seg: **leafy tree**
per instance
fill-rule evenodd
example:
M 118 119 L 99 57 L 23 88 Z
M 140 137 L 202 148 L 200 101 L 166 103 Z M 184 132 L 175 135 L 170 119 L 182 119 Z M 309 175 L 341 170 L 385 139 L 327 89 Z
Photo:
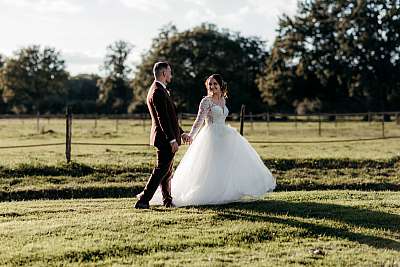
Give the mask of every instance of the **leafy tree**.
M 399 72 L 400 37 L 396 30 L 400 29 L 400 1 L 379 0 L 323 1 L 316 0 L 300 2 L 298 14 L 293 18 L 284 15 L 280 21 L 278 32 L 265 72 L 259 77 L 258 82 L 264 101 L 271 104 L 276 109 L 286 109 L 295 108 L 300 111 L 306 102 L 310 104 L 304 110 L 318 109 L 324 111 L 352 111 L 381 110 L 384 106 L 393 108 L 394 99 L 398 99 L 399 91 L 399 77 L 394 74 Z
M 174 80 L 169 86 L 180 111 L 196 112 L 201 98 L 207 93 L 204 84 L 207 77 L 213 73 L 220 73 L 228 84 L 229 106 L 232 111 L 239 111 L 241 104 L 247 104 L 249 110 L 260 111 L 265 109 L 265 105 L 262 104 L 259 91 L 255 82 L 258 73 L 263 69 L 265 60 L 267 55 L 264 42 L 255 37 L 244 37 L 237 33 L 233 33 L 227 30 L 219 30 L 214 24 L 203 24 L 180 33 L 174 25 L 168 25 L 161 30 L 158 37 L 154 39 L 150 50 L 142 58 L 141 64 L 137 66 L 132 85 L 135 89 L 134 106 L 135 110 L 144 110 L 147 91 L 153 80 L 152 68 L 154 63 L 161 60 L 166 60 L 172 65 Z
M 2 70 L 0 85 L 3 89 L 2 95 L 5 102 L 10 106 L 10 110 L 15 113 L 36 112 L 60 112 L 64 108 L 66 92 L 65 85 L 68 75 L 65 69 L 65 64 L 63 59 L 61 59 L 60 53 L 53 48 L 47 47 L 42 48 L 36 44 L 19 50 L 14 53 L 14 56 L 7 59 Z
M 99 92 L 99 87 L 97 86 L 97 82 L 100 78 L 100 76 L 92 74 L 80 74 L 76 76 L 70 77 L 67 83 L 68 93 L 68 103 L 72 108 L 73 113 L 79 113 L 83 114 L 88 113 L 97 113 L 97 100 Z
M 131 44 L 125 41 L 119 40 L 107 47 L 107 53 L 103 67 L 106 72 L 106 77 L 99 80 L 98 84 L 100 91 L 98 101 L 102 111 L 106 113 L 125 113 L 131 101 L 133 93 L 129 83 L 128 77 L 131 71 L 131 69 L 126 62 L 133 48 Z
M 400 0 L 373 0 L 357 1 L 353 0 L 345 6 L 342 12 L 343 21 L 339 29 L 338 39 L 341 46 L 341 51 L 346 58 L 353 71 L 352 79 L 349 83 L 349 93 L 352 95 L 358 95 L 365 104 L 365 108 L 369 110 L 382 110 L 399 108 L 400 84 L 400 78 L 398 74 L 400 70 Z
M 4 57 L 1 53 L 0 56 L 0 69 L 4 66 L 5 60 L 5 55 Z
M 3 69 L 5 58 L 1 53 L 0 55 L 0 113 L 5 113 L 6 111 L 6 104 L 4 102 L 2 97 L 1 97 L 3 93 L 3 89 L 1 85 L 2 67 Z

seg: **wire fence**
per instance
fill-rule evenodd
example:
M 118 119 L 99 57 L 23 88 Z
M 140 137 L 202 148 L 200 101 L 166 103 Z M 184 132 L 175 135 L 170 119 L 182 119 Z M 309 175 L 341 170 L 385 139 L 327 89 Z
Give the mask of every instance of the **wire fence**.
M 396 112 L 378 112 L 356 113 L 330 113 L 308 114 L 301 115 L 295 114 L 276 113 L 246 114 L 243 108 L 241 113 L 237 113 L 232 114 L 227 117 L 228 122 L 240 123 L 240 132 L 245 135 L 246 132 L 256 131 L 254 126 L 265 125 L 264 130 L 263 139 L 249 140 L 250 143 L 257 144 L 299 144 L 322 143 L 333 143 L 362 142 L 389 139 L 400 139 L 400 135 L 388 135 L 385 127 L 387 123 L 395 124 L 400 128 L 400 111 Z M 70 160 L 71 146 L 149 146 L 149 144 L 141 142 L 133 143 L 88 142 L 72 142 L 72 120 L 80 121 L 92 121 L 92 126 L 95 130 L 99 126 L 99 122 L 105 120 L 111 120 L 115 122 L 115 132 L 119 131 L 121 122 L 128 121 L 134 121 L 137 125 L 141 125 L 145 131 L 151 125 L 150 114 L 120 114 L 116 115 L 72 114 L 68 112 L 64 115 L 0 115 L 0 120 L 16 120 L 24 122 L 24 120 L 36 121 L 36 130 L 39 134 L 43 129 L 42 122 L 47 120 L 48 124 L 53 120 L 65 120 L 66 130 L 66 137 L 65 142 L 43 143 L 33 144 L 0 146 L 0 149 L 13 149 L 58 146 L 66 145 L 66 157 L 68 162 Z M 332 126 L 337 129 L 341 123 L 347 122 L 358 122 L 370 125 L 373 123 L 380 126 L 380 134 L 376 136 L 368 137 L 347 138 L 322 140 L 319 137 L 322 137 L 324 131 L 331 131 Z M 281 123 L 289 123 L 296 129 L 303 124 L 312 124 L 316 132 L 318 133 L 318 138 L 314 140 L 270 140 L 269 137 L 272 130 L 272 125 Z M 196 114 L 182 113 L 179 116 L 180 123 L 187 126 L 191 126 L 192 121 L 196 118 Z M 246 128 L 245 132 L 242 131 Z

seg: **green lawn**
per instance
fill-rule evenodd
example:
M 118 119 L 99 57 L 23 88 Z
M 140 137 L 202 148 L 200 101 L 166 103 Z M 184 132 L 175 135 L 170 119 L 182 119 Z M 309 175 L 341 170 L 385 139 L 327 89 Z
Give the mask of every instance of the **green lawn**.
M 53 165 L 37 164 L 27 164 L 10 167 L 0 167 L 0 201 L 15 200 L 80 198 L 123 197 L 130 197 L 140 192 L 148 178 L 153 166 L 151 161 L 142 164 L 136 163 L 131 165 L 109 164 L 92 166 L 78 163 Z M 400 191 L 400 158 L 395 158 L 384 160 L 321 159 L 267 159 L 265 163 L 277 179 L 277 186 L 276 191 L 311 190 L 325 190 L 342 189 L 382 191 L 387 190 Z
M 309 192 L 287 192 L 273 193 L 258 201 L 218 206 L 212 206 L 166 209 L 162 207 L 154 207 L 150 210 L 136 210 L 132 208 L 133 199 L 119 199 L 7 202 L 0 203 L 0 220 L 1 230 L 0 264 L 41 266 L 48 265 L 82 265 L 86 266 L 119 265 L 191 265 L 280 266 L 284 265 L 333 266 L 398 266 L 400 262 L 400 193 L 396 192 L 324 191 L 311 191 Z
M 0 150 L 0 201 L 9 200 L 48 198 L 129 197 L 141 190 L 151 171 L 155 158 L 155 149 L 148 146 L 133 147 L 115 146 L 85 146 L 73 145 L 72 150 L 73 165 L 65 165 L 64 145 L 48 147 L 5 149 Z M 283 144 L 252 144 L 279 181 L 277 191 L 350 189 L 363 190 L 400 190 L 400 139 L 387 139 L 374 141 L 339 143 Z M 287 140 L 308 141 L 334 140 L 378 137 L 380 133 L 380 122 L 353 122 L 323 123 L 323 135 L 319 138 L 315 123 L 289 123 L 281 122 L 271 123 L 268 128 L 266 123 L 259 122 L 252 124 L 247 122 L 244 135 L 250 140 L 283 141 Z M 140 143 L 147 144 L 149 132 L 149 122 L 120 120 L 117 132 L 115 120 L 98 120 L 96 128 L 93 120 L 74 120 L 73 129 L 73 142 L 88 142 L 114 144 Z M 37 133 L 36 120 L 0 120 L 0 146 L 64 142 L 65 120 L 53 119 L 40 121 L 41 133 Z M 400 126 L 391 121 L 386 126 L 387 135 L 400 137 Z M 182 146 L 176 158 L 177 166 L 188 146 Z M 183 127 L 189 130 L 191 121 L 183 121 Z M 238 127 L 237 122 L 230 122 L 233 126 Z
M 273 122 L 269 126 L 264 123 L 246 123 L 245 136 L 251 141 L 279 141 L 283 144 L 252 144 L 277 179 L 278 186 L 275 192 L 258 201 L 220 206 L 193 207 L 169 209 L 154 207 L 150 210 L 136 210 L 131 207 L 135 201 L 132 196 L 141 190 L 153 166 L 155 155 L 154 149 L 147 146 L 88 146 L 72 145 L 72 164 L 65 164 L 64 145 L 35 148 L 0 149 L 0 265 L 58 266 L 69 265 L 100 266 L 142 265 L 275 266 L 289 265 L 298 266 L 400 266 L 400 139 L 390 139 L 358 142 L 318 143 L 318 141 L 381 137 L 381 123 L 356 122 L 322 123 L 322 137 L 319 137 L 316 123 L 301 123 Z M 119 121 L 117 131 L 115 120 L 99 120 L 95 129 L 93 120 L 75 120 L 73 126 L 73 142 L 89 142 L 113 144 L 124 143 L 148 143 L 149 125 L 139 121 Z M 38 133 L 35 120 L 0 120 L 0 146 L 58 143 L 66 141 L 64 120 L 41 120 Z M 392 122 L 385 124 L 385 136 L 400 136 L 400 126 Z M 182 146 L 176 158 L 176 166 L 188 147 Z M 284 143 L 286 141 L 315 141 L 315 143 L 300 144 Z M 183 121 L 183 128 L 189 131 L 191 121 Z M 13 201 L 24 199 L 61 199 L 55 200 Z M 231 124 L 238 129 L 237 122 Z
M 271 123 L 268 130 L 265 121 L 252 124 L 246 122 L 244 132 L 246 138 L 251 141 L 283 141 L 279 144 L 252 144 L 263 159 L 307 159 L 330 158 L 373 159 L 387 159 L 400 156 L 400 139 L 391 139 L 372 141 L 337 143 L 321 143 L 299 144 L 285 143 L 285 141 L 319 141 L 381 137 L 381 124 L 377 122 L 340 122 L 336 125 L 332 123 L 322 123 L 322 136 L 318 137 L 317 123 L 298 123 L 296 127 L 294 122 L 277 122 Z M 94 126 L 94 120 L 74 120 L 72 142 L 119 143 L 134 143 L 147 144 L 149 136 L 149 120 L 144 126 L 142 121 L 120 120 L 117 132 L 115 120 L 98 120 L 96 129 Z M 37 132 L 35 120 L 0 120 L 0 146 L 40 144 L 65 142 L 65 120 L 41 120 L 40 125 L 41 133 Z M 90 146 L 72 145 L 72 159 L 76 162 L 91 165 L 117 164 L 123 166 L 152 162 L 155 155 L 154 149 L 146 146 L 140 147 L 108 146 Z M 65 145 L 48 147 L 11 149 L 0 149 L 0 165 L 13 167 L 19 164 L 38 164 L 55 165 L 65 161 Z M 400 125 L 396 125 L 395 122 L 388 122 L 385 127 L 387 136 L 400 136 Z M 186 150 L 187 146 L 182 146 L 176 158 L 178 162 Z M 183 121 L 183 128 L 188 131 L 192 121 Z M 229 122 L 232 126 L 239 128 L 238 122 Z

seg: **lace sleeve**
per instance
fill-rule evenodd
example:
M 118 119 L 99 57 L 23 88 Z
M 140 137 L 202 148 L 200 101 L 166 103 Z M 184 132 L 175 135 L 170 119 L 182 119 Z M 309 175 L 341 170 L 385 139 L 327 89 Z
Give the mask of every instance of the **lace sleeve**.
M 198 132 L 204 122 L 205 119 L 211 108 L 209 100 L 205 96 L 200 103 L 198 113 L 195 121 L 193 125 L 189 134 L 189 136 L 193 138 Z

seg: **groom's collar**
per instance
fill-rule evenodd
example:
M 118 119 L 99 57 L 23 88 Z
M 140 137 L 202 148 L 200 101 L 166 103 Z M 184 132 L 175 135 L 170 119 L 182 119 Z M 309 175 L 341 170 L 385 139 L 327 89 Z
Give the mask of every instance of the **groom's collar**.
M 162 85 L 164 89 L 167 89 L 165 84 L 162 82 L 158 80 L 156 80 L 154 81 Z

